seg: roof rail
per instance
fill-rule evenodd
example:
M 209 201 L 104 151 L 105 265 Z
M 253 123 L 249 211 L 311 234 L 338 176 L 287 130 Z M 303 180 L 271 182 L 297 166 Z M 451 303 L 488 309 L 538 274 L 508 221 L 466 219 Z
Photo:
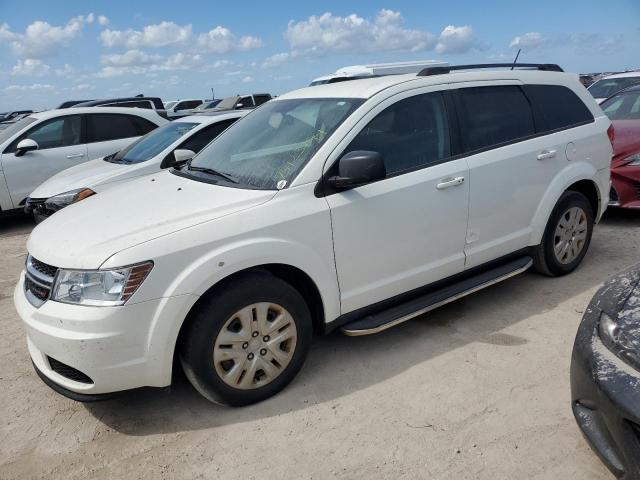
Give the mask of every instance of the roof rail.
M 492 63 L 488 64 L 474 64 L 450 66 L 442 66 L 428 67 L 421 70 L 418 74 L 418 76 L 428 76 L 446 74 L 456 70 L 466 70 L 492 68 L 521 68 L 534 69 L 544 71 L 548 71 L 563 72 L 564 70 L 556 64 L 545 64 L 523 63 Z

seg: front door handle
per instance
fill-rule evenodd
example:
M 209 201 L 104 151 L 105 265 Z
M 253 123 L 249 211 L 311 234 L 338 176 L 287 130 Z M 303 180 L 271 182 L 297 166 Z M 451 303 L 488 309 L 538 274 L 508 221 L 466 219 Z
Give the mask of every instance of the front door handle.
M 537 159 L 539 160 L 543 160 L 553 158 L 556 156 L 556 150 L 543 150 L 538 154 Z
M 72 159 L 84 157 L 84 154 L 82 153 L 78 153 L 80 154 L 71 154 L 66 156 L 67 159 Z
M 443 179 L 437 184 L 436 189 L 441 190 L 451 187 L 460 185 L 464 183 L 465 178 L 463 177 L 450 177 L 448 178 Z

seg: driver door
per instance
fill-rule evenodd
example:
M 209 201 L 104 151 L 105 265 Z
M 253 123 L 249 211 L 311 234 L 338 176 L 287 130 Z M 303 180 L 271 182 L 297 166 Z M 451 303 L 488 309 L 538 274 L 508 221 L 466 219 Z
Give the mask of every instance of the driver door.
M 337 149 L 340 157 L 350 151 L 365 150 L 379 152 L 385 162 L 386 178 L 351 189 L 330 194 L 326 197 L 331 211 L 335 258 L 340 289 L 342 315 L 464 271 L 464 245 L 468 214 L 469 186 L 469 169 L 465 159 L 456 159 L 451 148 L 449 125 L 444 93 L 431 88 L 402 93 L 384 101 L 365 116 L 354 130 Z
M 82 127 L 82 115 L 69 115 L 46 120 L 34 126 L 11 143 L 2 154 L 2 163 L 7 184 L 14 207 L 18 208 L 36 187 L 55 174 L 70 167 L 87 160 L 87 146 L 83 142 Z M 37 150 L 27 152 L 22 155 L 16 155 L 18 143 L 24 139 L 32 139 L 40 146 Z

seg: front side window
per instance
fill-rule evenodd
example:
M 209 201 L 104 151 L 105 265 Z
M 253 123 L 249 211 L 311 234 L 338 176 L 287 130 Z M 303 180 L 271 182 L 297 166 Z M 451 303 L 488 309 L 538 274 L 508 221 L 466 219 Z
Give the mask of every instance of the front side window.
M 609 99 L 601 104 L 603 110 L 610 120 L 636 120 L 640 119 L 640 89 L 621 93 Z
M 24 139 L 29 139 L 33 140 L 37 143 L 40 150 L 77 145 L 81 143 L 81 137 L 82 123 L 80 115 L 66 116 L 60 117 L 45 121 L 34 127 L 14 141 L 6 152 L 15 152 L 18 143 Z
M 192 135 L 181 144 L 177 148 L 190 150 L 196 153 L 200 152 L 204 147 L 238 119 L 230 119 L 221 121 L 203 128 Z
M 106 160 L 115 163 L 119 163 L 134 164 L 143 162 L 151 159 L 182 137 L 199 124 L 190 122 L 175 122 L 168 123 L 154 130 L 111 157 L 106 157 Z
M 591 93 L 594 98 L 607 98 L 624 89 L 636 84 L 640 84 L 640 76 L 636 77 L 628 77 L 604 79 L 599 80 L 589 87 L 588 91 Z
M 357 99 L 309 98 L 303 99 L 279 100 L 268 102 L 230 127 L 197 155 L 188 166 L 178 173 L 203 181 L 213 181 L 240 187 L 260 189 L 277 189 L 291 182 L 318 149 L 334 131 L 364 100 Z M 218 172 L 229 177 L 233 181 L 227 182 L 212 172 Z
M 444 100 L 442 94 L 438 92 L 419 95 L 400 100 L 380 113 L 361 130 L 344 152 L 363 150 L 374 151 L 380 153 L 384 161 L 388 177 L 404 171 L 410 171 L 436 163 L 450 156 L 450 137 Z
M 12 124 L 3 130 L 0 130 L 0 145 L 2 144 L 14 135 L 18 133 L 24 129 L 29 125 L 37 121 L 37 118 L 27 116 Z
M 182 110 L 193 109 L 200 105 L 203 102 L 199 100 L 187 100 L 189 101 L 184 101 L 180 102 L 176 105 L 174 110 L 179 111 L 177 110 Z
M 123 114 L 89 114 L 87 117 L 87 134 L 89 143 L 107 141 L 125 138 L 135 137 L 141 135 L 138 125 L 134 120 L 135 116 Z
M 517 86 L 489 86 L 464 88 L 457 90 L 458 98 L 457 107 L 460 125 L 460 130 L 463 146 L 466 152 L 475 151 L 505 144 L 533 135 L 535 131 L 532 111 L 528 101 L 521 89 Z

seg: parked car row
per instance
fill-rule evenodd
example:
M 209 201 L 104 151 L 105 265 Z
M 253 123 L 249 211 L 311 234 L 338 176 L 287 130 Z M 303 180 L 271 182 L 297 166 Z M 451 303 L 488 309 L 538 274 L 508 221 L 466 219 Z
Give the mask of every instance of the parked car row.
M 638 207 L 640 188 L 634 193 L 638 173 L 640 86 L 615 90 L 595 82 L 593 94 L 614 92 L 600 107 L 577 78 L 553 64 L 451 65 L 415 62 L 351 67 L 313 81 L 311 86 L 276 97 L 255 94 L 199 103 L 193 114 L 169 122 L 152 109 L 78 107 L 28 116 L 20 128 L 0 133 L 3 166 L 5 149 L 14 161 L 68 145 L 71 138 L 87 152 L 96 136 L 98 115 L 133 115 L 155 124 L 108 151 L 84 158 L 98 158 L 61 171 L 44 173 L 39 186 L 9 189 L 11 206 L 23 204 L 41 221 L 29 237 L 27 262 L 14 294 L 15 306 L 26 327 L 29 352 L 38 376 L 55 391 L 81 402 L 107 398 L 132 388 L 169 386 L 175 365 L 179 365 L 197 391 L 210 400 L 227 405 L 246 405 L 268 398 L 283 389 L 301 369 L 314 336 L 337 330 L 351 336 L 375 334 L 464 296 L 531 269 L 553 278 L 574 272 L 587 253 L 594 227 L 608 206 Z M 640 359 L 640 268 L 611 281 L 590 304 L 575 342 L 571 376 L 574 415 L 588 440 L 615 475 L 638 478 Z M 179 102 L 161 106 L 179 112 Z M 113 131 L 113 121 L 100 128 Z

